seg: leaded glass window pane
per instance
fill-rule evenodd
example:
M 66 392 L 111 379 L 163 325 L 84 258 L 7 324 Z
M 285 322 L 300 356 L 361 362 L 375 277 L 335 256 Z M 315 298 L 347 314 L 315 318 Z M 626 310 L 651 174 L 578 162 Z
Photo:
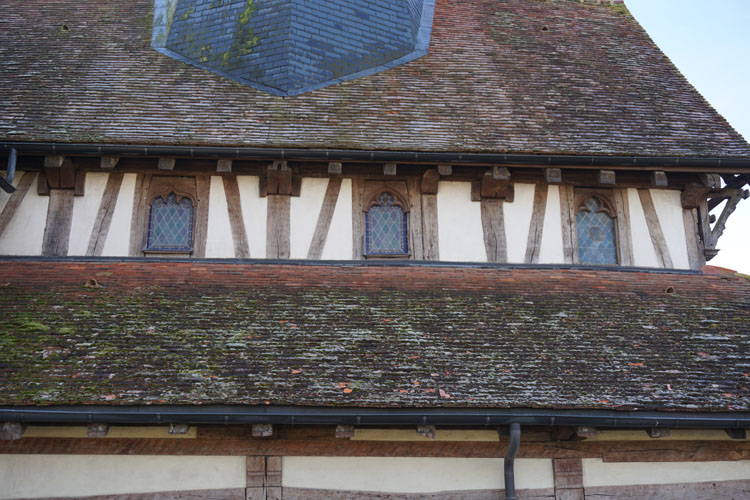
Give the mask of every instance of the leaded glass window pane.
M 193 217 L 194 213 L 192 201 L 184 196 L 178 203 L 177 196 L 173 193 L 166 198 L 166 203 L 162 197 L 155 199 L 151 205 L 146 249 L 153 251 L 192 251 Z
M 399 255 L 408 253 L 406 213 L 399 207 L 393 205 L 394 197 L 388 192 L 378 195 L 378 205 L 371 207 L 366 215 L 366 254 L 371 255 Z
M 602 211 L 601 201 L 594 197 L 586 199 L 582 209 L 578 213 L 576 217 L 577 226 L 579 261 L 586 264 L 617 264 L 617 260 L 614 221 L 607 213 Z

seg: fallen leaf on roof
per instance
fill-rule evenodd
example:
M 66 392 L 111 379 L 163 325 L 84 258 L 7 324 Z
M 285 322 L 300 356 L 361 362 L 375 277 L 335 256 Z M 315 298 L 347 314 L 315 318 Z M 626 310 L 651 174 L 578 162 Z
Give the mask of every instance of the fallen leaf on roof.
M 291 373 L 294 374 L 298 374 L 302 372 L 302 370 L 300 369 L 295 369 L 291 370 Z
M 342 391 L 346 394 L 348 394 L 352 392 L 354 391 L 350 388 L 346 388 Z
M 441 398 L 449 399 L 453 397 L 448 393 L 442 389 L 439 389 L 439 394 Z

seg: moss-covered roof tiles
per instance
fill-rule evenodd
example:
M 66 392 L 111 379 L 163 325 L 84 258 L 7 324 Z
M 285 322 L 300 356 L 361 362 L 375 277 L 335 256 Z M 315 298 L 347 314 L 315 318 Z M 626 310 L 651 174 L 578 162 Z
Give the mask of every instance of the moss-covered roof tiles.
M 428 55 L 381 72 L 292 97 L 277 97 L 165 56 L 151 48 L 154 0 L 105 0 L 83 3 L 79 0 L 4 2 L 0 35 L 0 141 L 32 141 L 204 145 L 297 148 L 565 154 L 609 154 L 696 157 L 749 157 L 750 147 L 684 79 L 622 5 L 596 4 L 565 0 L 437 0 Z
M 101 404 L 251 404 L 383 407 L 511 407 L 747 411 L 750 407 L 750 282 L 738 276 L 605 270 L 468 268 L 348 265 L 282 265 L 261 263 L 28 261 L 3 260 L 0 293 L 3 313 L 0 325 L 0 405 Z M 99 287 L 85 285 L 95 279 Z

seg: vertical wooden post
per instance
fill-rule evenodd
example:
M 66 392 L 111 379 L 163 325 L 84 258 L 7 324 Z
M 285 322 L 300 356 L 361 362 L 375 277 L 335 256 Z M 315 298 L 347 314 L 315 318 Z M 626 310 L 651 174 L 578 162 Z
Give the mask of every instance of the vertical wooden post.
M 365 232 L 363 211 L 364 181 L 363 177 L 354 177 L 352 180 L 352 223 L 353 251 L 352 260 L 360 260 L 364 259 L 364 236 Z
M 625 266 L 634 266 L 633 249 L 630 216 L 627 188 L 615 188 L 614 193 L 617 215 L 617 239 L 620 259 L 619 264 Z
M 410 209 L 409 216 L 410 248 L 413 260 L 424 260 L 424 242 L 423 231 L 421 191 L 421 180 L 411 176 L 407 181 L 407 190 L 409 198 Z
M 246 459 L 246 500 L 282 500 L 282 456 L 248 456 Z
M 422 224 L 423 244 L 424 260 L 439 260 L 439 235 L 438 218 L 437 195 L 431 194 L 422 194 Z
M 561 185 L 559 191 L 562 230 L 562 234 L 564 257 L 564 263 L 569 264 L 578 263 L 577 243 L 576 238 L 577 238 L 575 210 L 575 202 L 574 187 L 567 185 Z
M 495 199 L 482 199 L 480 203 L 481 217 L 486 252 L 488 262 L 507 262 L 507 250 L 503 208 L 503 200 Z
M 275 195 L 269 194 L 267 198 L 268 207 L 267 211 L 266 242 L 266 254 L 267 258 L 286 259 L 290 258 L 290 218 L 291 200 L 289 195 Z
M 42 249 L 42 255 L 47 256 L 67 256 L 68 250 L 74 201 L 74 191 L 67 189 L 53 189 L 50 193 L 45 230 L 44 233 Z
M 569 459 L 553 459 L 554 486 L 555 494 L 555 500 L 584 500 L 584 494 L 582 470 L 582 461 L 579 457 Z

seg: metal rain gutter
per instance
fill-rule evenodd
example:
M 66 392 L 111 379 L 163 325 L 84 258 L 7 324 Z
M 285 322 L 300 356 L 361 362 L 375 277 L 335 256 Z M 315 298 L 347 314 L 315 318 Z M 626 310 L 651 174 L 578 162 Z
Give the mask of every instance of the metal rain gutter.
M 166 157 L 248 159 L 310 160 L 329 161 L 365 161 L 388 162 L 506 164 L 559 166 L 626 167 L 637 169 L 656 169 L 666 167 L 692 169 L 719 169 L 723 171 L 741 170 L 750 172 L 750 158 L 738 157 L 686 157 L 664 156 L 580 155 L 567 155 L 437 152 L 366 150 L 307 149 L 297 148 L 255 148 L 249 147 L 132 145 L 23 142 L 0 142 L 0 153 L 15 149 L 24 154 L 90 155 L 105 156 Z
M 386 426 L 439 425 L 492 426 L 511 425 L 621 427 L 636 428 L 750 429 L 750 412 L 692 412 L 580 410 L 498 409 L 466 408 L 363 408 L 264 406 L 140 406 L 86 405 L 82 406 L 0 406 L 0 421 L 4 422 L 73 424 L 78 423 L 141 424 L 245 424 L 316 425 L 379 425 Z

